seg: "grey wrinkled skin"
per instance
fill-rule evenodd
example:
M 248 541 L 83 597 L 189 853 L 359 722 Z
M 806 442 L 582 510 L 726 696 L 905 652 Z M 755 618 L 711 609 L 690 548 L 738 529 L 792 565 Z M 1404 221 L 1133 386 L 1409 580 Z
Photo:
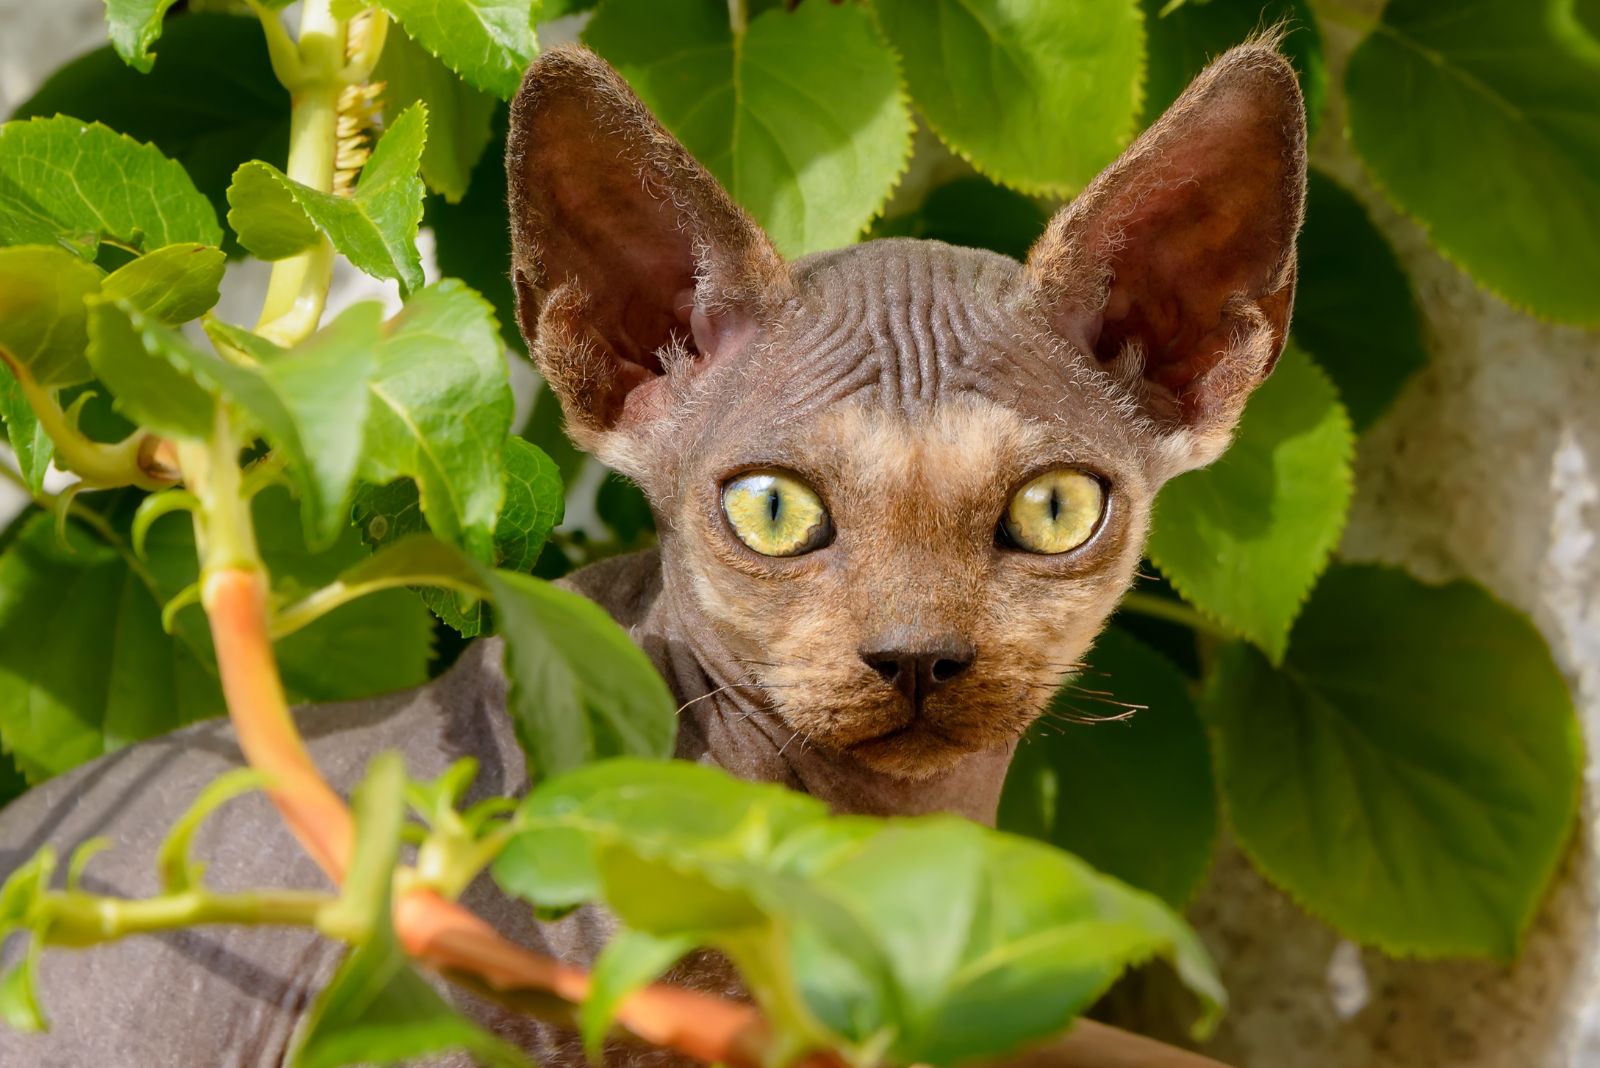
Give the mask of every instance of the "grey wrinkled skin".
M 1220 454 L 1249 394 L 1269 373 L 1287 335 L 1304 180 L 1304 111 L 1292 72 L 1268 43 L 1231 50 L 1052 223 L 1025 263 L 933 242 L 879 241 L 786 264 L 760 230 L 601 60 L 579 49 L 554 49 L 531 67 L 512 110 L 508 158 L 519 318 L 576 440 L 640 483 L 658 520 L 661 550 L 600 563 L 565 581 L 604 607 L 653 661 L 681 705 L 676 755 L 813 794 L 840 812 L 899 815 L 946 811 L 989 823 L 1018 737 L 1078 663 L 1132 579 L 1159 484 Z M 43 1036 L 0 1035 L 0 1068 L 263 1066 L 281 1064 L 309 1005 L 337 962 L 338 948 L 300 930 L 209 928 L 44 955 L 40 993 L 55 1029 Z M 242 761 L 226 723 L 207 723 L 122 751 L 42 785 L 0 813 L 0 878 L 48 843 L 63 855 L 94 835 L 116 843 L 88 866 L 86 888 L 130 897 L 155 893 L 154 847 L 205 784 Z M 431 778 L 465 755 L 482 766 L 473 797 L 520 795 L 528 784 L 507 720 L 498 642 L 476 642 L 447 675 L 416 692 L 296 712 L 314 759 L 336 789 L 347 794 L 379 750 L 399 749 L 413 778 Z M 812 484 L 838 529 L 834 541 L 793 559 L 760 556 L 735 538 L 718 504 L 722 484 L 755 468 L 781 468 Z M 223 807 L 196 840 L 217 890 L 328 885 L 260 796 Z M 1066 466 L 1097 477 L 1109 501 L 1092 537 L 1068 553 L 1024 553 L 995 535 L 1008 500 L 1028 478 Z M 595 909 L 543 926 L 481 878 L 465 902 L 512 940 L 576 963 L 588 964 L 612 930 Z M 932 657 L 948 641 L 971 650 L 960 675 L 914 697 L 879 674 L 869 649 Z M 581 1061 L 570 1036 L 450 990 L 467 1010 L 553 1067 Z M 734 996 L 736 980 L 714 957 L 700 957 L 668 978 Z M 670 1054 L 632 1050 L 614 1062 L 668 1063 Z

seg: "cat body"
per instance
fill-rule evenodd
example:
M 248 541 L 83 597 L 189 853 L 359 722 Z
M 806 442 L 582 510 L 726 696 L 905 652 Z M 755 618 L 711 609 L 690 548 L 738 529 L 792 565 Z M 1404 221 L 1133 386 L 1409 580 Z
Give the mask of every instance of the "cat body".
M 520 321 L 576 441 L 640 484 L 658 520 L 660 550 L 602 562 L 564 581 L 603 605 L 650 657 L 681 703 L 677 755 L 814 794 L 839 811 L 890 815 L 950 811 L 992 823 L 1006 767 L 1020 735 L 1079 661 L 1133 578 L 1160 483 L 1221 453 L 1250 391 L 1270 372 L 1287 332 L 1304 183 L 1304 113 L 1292 72 L 1268 43 L 1228 52 L 1105 173 L 1057 215 L 1026 262 L 927 241 L 879 241 L 786 263 L 760 230 L 600 60 L 580 49 L 556 49 L 534 64 L 513 107 L 508 166 Z M 205 928 L 44 955 L 40 990 L 54 1030 L 29 1037 L 0 1030 L 0 1064 L 47 1068 L 278 1064 L 341 948 L 303 930 Z M 87 868 L 86 889 L 135 896 L 157 892 L 154 848 L 205 783 L 242 761 L 227 724 L 213 721 L 124 750 L 41 785 L 0 814 L 0 879 L 47 842 L 63 853 L 96 834 L 116 843 Z M 337 790 L 348 792 L 378 750 L 401 749 L 413 778 L 430 778 L 464 755 L 481 763 L 472 798 L 525 791 L 524 761 L 508 727 L 498 641 L 478 641 L 445 676 L 416 692 L 296 711 L 314 760 Z M 328 885 L 261 797 L 225 805 L 196 838 L 215 889 Z M 463 900 L 512 939 L 576 962 L 590 962 L 613 928 L 598 909 L 545 925 L 482 878 Z M 471 1011 L 554 1066 L 581 1059 L 569 1036 L 457 992 Z M 736 980 L 708 956 L 672 979 L 731 994 Z M 644 1064 L 666 1055 L 631 1050 L 616 1058 Z

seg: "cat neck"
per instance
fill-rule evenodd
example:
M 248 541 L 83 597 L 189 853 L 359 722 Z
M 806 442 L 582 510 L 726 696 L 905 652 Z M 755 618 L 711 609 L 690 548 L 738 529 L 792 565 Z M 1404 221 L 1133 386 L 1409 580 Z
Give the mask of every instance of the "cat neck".
M 1013 744 L 969 755 L 948 770 L 923 779 L 900 779 L 872 770 L 848 754 L 819 748 L 785 724 L 764 694 L 699 617 L 663 584 L 659 551 L 653 549 L 599 562 L 571 575 L 561 583 L 602 605 L 654 661 L 680 706 L 676 756 L 715 765 L 748 780 L 773 782 L 813 795 L 837 812 L 876 815 L 911 815 L 949 811 L 992 826 Z

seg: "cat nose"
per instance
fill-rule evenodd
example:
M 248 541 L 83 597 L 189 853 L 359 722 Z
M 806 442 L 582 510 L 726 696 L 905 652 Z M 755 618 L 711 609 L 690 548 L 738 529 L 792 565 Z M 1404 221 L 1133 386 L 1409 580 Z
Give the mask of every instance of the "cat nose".
M 863 648 L 860 654 L 863 661 L 886 681 L 913 702 L 917 703 L 964 673 L 975 660 L 976 650 L 970 643 L 960 638 L 950 637 L 915 648 Z

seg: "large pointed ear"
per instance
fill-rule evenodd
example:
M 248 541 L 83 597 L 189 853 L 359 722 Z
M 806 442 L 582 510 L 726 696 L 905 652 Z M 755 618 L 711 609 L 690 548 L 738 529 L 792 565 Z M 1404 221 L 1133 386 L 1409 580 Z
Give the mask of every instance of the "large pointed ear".
M 1289 325 L 1295 277 L 1295 240 L 1302 219 L 1305 179 L 1304 105 L 1292 70 L 1269 43 L 1235 47 L 1209 66 L 1153 126 L 1054 219 L 1030 254 L 1027 266 L 1034 292 L 1056 330 L 1124 382 L 1158 437 L 1156 448 L 1163 477 L 1209 462 L 1223 451 L 1250 392 L 1267 376 L 1281 351 Z
M 746 346 L 763 312 L 783 296 L 786 269 L 768 239 L 704 168 L 661 126 L 621 78 L 595 54 L 576 46 L 547 51 L 529 69 L 512 107 L 507 159 L 514 276 L 520 326 L 543 374 L 561 400 L 569 432 L 582 445 L 625 470 L 642 432 L 668 415 L 676 384 Z

